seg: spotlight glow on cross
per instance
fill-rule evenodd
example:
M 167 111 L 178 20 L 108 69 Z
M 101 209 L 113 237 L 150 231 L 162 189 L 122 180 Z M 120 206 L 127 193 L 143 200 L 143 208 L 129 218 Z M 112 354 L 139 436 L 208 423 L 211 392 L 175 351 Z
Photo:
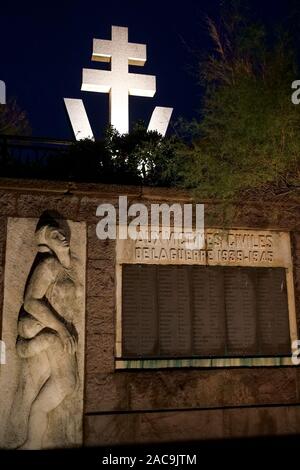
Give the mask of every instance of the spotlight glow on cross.
M 154 97 L 156 90 L 156 76 L 129 73 L 129 65 L 142 66 L 146 63 L 146 44 L 128 43 L 128 28 L 112 26 L 112 40 L 94 39 L 92 61 L 111 62 L 111 70 L 83 69 L 83 77 L 81 90 L 104 93 L 110 93 L 110 124 L 121 134 L 129 133 L 129 95 L 149 97 Z M 95 140 L 82 99 L 63 98 L 76 140 L 89 139 Z M 148 131 L 156 131 L 164 137 L 174 108 L 163 107 L 155 107 L 150 120 Z
M 156 91 L 156 76 L 129 73 L 128 68 L 129 65 L 135 65 L 144 66 L 146 59 L 146 45 L 130 43 L 128 41 L 128 28 L 112 26 L 112 41 L 94 39 L 92 60 L 107 62 L 111 61 L 111 71 L 90 69 L 83 69 L 83 73 L 82 90 L 104 93 L 110 93 L 110 122 L 121 134 L 129 132 L 129 95 L 149 97 L 153 97 Z

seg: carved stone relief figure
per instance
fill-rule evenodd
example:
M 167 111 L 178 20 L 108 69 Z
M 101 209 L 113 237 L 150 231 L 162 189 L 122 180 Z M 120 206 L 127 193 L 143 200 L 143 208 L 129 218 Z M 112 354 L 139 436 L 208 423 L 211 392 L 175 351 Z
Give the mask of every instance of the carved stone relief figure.
M 8 446 L 23 449 L 40 449 L 56 445 L 49 443 L 49 429 L 54 435 L 56 426 L 65 441 L 61 427 L 71 426 L 62 417 L 64 403 L 72 404 L 72 398 L 82 391 L 82 358 L 80 366 L 78 362 L 78 353 L 79 335 L 85 336 L 79 316 L 82 312 L 83 277 L 81 271 L 85 268 L 70 247 L 71 233 L 69 223 L 46 211 L 40 218 L 36 226 L 34 235 L 37 252 L 25 283 L 23 301 L 16 319 L 17 324 L 15 347 L 18 366 L 18 374 L 14 397 L 7 421 L 7 432 Z M 61 447 L 72 445 L 71 442 L 56 443 Z M 51 415 L 56 411 L 56 425 Z M 79 346 L 82 350 L 82 338 Z

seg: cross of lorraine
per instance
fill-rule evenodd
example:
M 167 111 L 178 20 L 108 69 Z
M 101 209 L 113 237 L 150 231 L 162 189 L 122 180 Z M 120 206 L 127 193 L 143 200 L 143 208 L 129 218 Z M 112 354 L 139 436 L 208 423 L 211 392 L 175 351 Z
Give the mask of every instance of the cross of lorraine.
M 146 44 L 128 43 L 128 28 L 112 26 L 111 40 L 93 39 L 93 48 L 92 61 L 111 62 L 111 70 L 83 69 L 82 83 L 81 90 L 91 92 L 110 93 L 110 123 L 119 133 L 124 134 L 129 133 L 129 96 L 153 97 L 156 92 L 156 76 L 139 74 L 129 72 L 129 65 L 142 66 L 146 63 Z M 76 140 L 80 140 L 88 138 L 94 140 L 93 132 L 91 128 L 84 104 L 81 99 L 65 98 L 64 100 Z M 148 127 L 148 131 L 156 131 L 164 136 L 166 132 L 174 108 L 162 107 L 156 107 L 153 112 Z

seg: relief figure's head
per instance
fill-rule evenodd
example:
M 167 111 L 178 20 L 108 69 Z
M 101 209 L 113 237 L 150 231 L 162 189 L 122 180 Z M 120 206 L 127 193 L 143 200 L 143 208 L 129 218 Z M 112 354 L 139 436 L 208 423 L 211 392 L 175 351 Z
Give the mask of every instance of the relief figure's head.
M 59 261 L 65 268 L 69 268 L 71 264 L 70 239 L 70 230 L 66 221 L 58 218 L 60 216 L 55 213 L 46 211 L 42 214 L 36 227 L 35 236 L 39 252 L 51 252 L 55 254 Z

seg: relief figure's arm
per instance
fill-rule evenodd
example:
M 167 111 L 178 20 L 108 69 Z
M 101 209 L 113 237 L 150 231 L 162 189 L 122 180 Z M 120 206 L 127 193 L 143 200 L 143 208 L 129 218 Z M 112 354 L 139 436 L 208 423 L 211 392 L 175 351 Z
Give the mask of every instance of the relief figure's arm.
M 25 310 L 29 313 L 41 324 L 45 327 L 49 328 L 57 332 L 60 336 L 63 334 L 66 328 L 64 324 L 56 317 L 50 306 L 48 306 L 46 302 L 41 299 L 29 298 L 25 300 L 24 305 Z
M 75 340 L 60 317 L 49 303 L 45 299 L 46 292 L 55 279 L 57 268 L 54 260 L 49 259 L 38 264 L 32 274 L 27 286 L 24 296 L 24 309 L 36 319 L 40 324 L 57 332 L 66 348 L 71 353 L 75 352 L 76 342 Z

